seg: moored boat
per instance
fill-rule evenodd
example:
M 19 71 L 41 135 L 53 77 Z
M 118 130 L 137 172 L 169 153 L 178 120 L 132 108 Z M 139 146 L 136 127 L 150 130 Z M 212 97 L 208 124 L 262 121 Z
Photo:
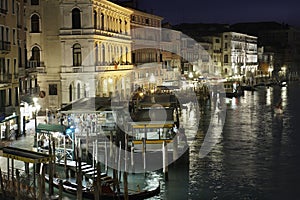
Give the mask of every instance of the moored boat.
M 244 90 L 242 90 L 242 88 L 239 82 L 227 81 L 229 82 L 224 82 L 224 88 L 226 93 L 226 97 L 228 98 L 239 97 L 244 95 Z
M 102 190 L 100 199 L 106 199 L 104 200 L 115 199 L 121 200 L 125 199 L 125 195 L 123 192 L 117 193 L 119 192 L 114 192 L 111 187 L 111 184 L 113 184 L 113 181 L 111 177 L 107 176 L 102 178 L 101 190 Z M 155 196 L 159 194 L 160 192 L 160 183 L 157 187 L 151 190 L 144 190 L 131 192 L 128 192 L 128 199 L 131 200 L 140 200 L 150 198 Z M 77 195 L 78 185 L 75 183 L 65 179 L 53 178 L 53 183 L 54 187 L 59 188 L 60 181 L 61 183 L 62 181 L 62 190 L 68 194 Z M 92 185 L 91 187 L 82 186 L 82 196 L 85 198 L 90 199 L 94 199 L 95 197 L 95 191 Z M 45 178 L 48 183 L 49 181 L 49 176 L 47 175 L 46 174 Z

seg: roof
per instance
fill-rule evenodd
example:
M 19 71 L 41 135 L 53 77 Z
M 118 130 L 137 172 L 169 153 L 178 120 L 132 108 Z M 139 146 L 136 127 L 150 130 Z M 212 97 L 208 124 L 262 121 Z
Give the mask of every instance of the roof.
M 157 86 L 158 89 L 165 90 L 178 90 L 181 89 L 177 86 Z
M 40 153 L 33 151 L 29 151 L 29 150 L 12 147 L 3 147 L 3 156 L 9 158 L 26 162 L 31 163 L 43 163 L 48 162 L 51 160 L 51 156 L 46 154 Z
M 60 109 L 61 112 L 91 112 L 100 111 L 111 110 L 111 102 L 112 104 L 111 98 L 107 97 L 92 97 L 88 98 L 83 98 L 77 101 L 71 103 L 65 106 Z
M 156 104 L 158 104 L 165 107 L 174 107 L 177 102 L 176 96 L 173 94 L 166 94 L 162 93 L 164 94 L 156 94 L 148 95 L 144 95 L 144 98 L 138 103 L 143 107 L 150 107 Z
M 9 116 L 5 113 L 1 113 L 0 116 L 0 123 L 3 123 L 7 121 L 11 121 L 10 120 L 18 117 L 18 115 L 11 115 Z
M 62 125 L 54 124 L 45 124 L 39 123 L 37 127 L 37 132 L 59 132 L 63 133 L 66 129 L 66 127 Z
M 174 123 L 174 114 L 173 116 L 174 109 L 172 108 L 162 108 L 160 107 L 156 108 L 152 107 L 153 108 L 138 110 L 132 117 L 132 118 L 134 122 L 138 122 L 149 123 L 149 122 L 154 123 L 163 123 L 167 122 Z

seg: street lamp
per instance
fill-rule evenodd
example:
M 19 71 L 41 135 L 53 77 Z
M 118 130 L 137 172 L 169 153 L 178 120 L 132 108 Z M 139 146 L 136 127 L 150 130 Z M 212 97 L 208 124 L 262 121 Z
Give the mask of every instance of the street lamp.
M 34 113 L 35 127 L 34 143 L 34 147 L 37 147 L 37 113 L 40 109 L 40 105 L 37 103 L 38 99 L 39 98 L 35 97 L 33 99 L 34 104 L 33 111 Z

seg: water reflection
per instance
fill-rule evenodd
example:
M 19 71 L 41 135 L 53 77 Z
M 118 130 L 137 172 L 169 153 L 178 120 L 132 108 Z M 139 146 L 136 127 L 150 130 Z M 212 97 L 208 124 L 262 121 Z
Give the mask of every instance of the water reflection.
M 299 195 L 299 191 L 296 188 L 300 174 L 298 170 L 300 162 L 300 137 L 298 132 L 297 136 L 295 130 L 299 130 L 300 125 L 293 124 L 297 118 L 297 113 L 300 111 L 297 100 L 294 95 L 300 92 L 298 85 L 300 83 L 293 83 L 288 87 L 275 87 L 263 88 L 254 92 L 245 92 L 245 96 L 240 98 L 234 98 L 227 102 L 227 115 L 225 125 L 222 133 L 211 152 L 205 157 L 200 159 L 198 155 L 199 150 L 205 137 L 205 131 L 210 123 L 217 123 L 211 120 L 203 119 L 210 116 L 211 112 L 207 109 L 201 117 L 206 123 L 198 133 L 195 142 L 191 145 L 190 166 L 189 199 L 271 199 L 286 198 L 292 195 Z M 284 115 L 275 115 L 273 109 L 280 99 L 282 99 Z

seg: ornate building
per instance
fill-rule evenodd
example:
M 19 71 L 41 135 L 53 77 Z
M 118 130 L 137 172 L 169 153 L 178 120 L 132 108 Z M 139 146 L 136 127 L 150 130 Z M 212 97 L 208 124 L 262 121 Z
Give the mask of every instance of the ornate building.
M 63 105 L 84 97 L 105 96 L 113 96 L 122 99 L 129 95 L 130 83 L 130 76 L 128 72 L 132 71 L 131 50 L 130 16 L 132 11 L 106 0 L 97 0 L 93 1 L 79 0 L 81 1 L 64 0 L 59 2 L 51 0 L 52 1 L 39 1 L 35 4 L 28 5 L 28 10 L 27 21 L 30 26 L 30 30 L 28 36 L 28 56 L 30 60 L 38 63 L 38 82 L 40 86 L 40 90 L 45 93 L 45 98 L 40 98 L 38 102 L 42 105 L 42 109 L 49 109 L 54 110 L 59 108 Z
M 132 72 L 133 86 L 133 90 L 136 90 L 139 86 L 147 90 L 152 89 L 157 85 L 162 84 L 163 78 L 162 66 L 161 41 L 161 22 L 163 18 L 158 16 L 137 10 L 132 8 L 128 8 L 133 12 L 131 16 L 132 44 L 132 59 L 135 66 L 133 74 Z
M 222 63 L 223 69 L 222 73 L 225 77 L 236 76 L 248 76 L 248 77 L 253 75 L 257 69 L 258 64 L 257 53 L 257 37 L 235 32 L 222 32 L 222 58 L 223 56 Z

